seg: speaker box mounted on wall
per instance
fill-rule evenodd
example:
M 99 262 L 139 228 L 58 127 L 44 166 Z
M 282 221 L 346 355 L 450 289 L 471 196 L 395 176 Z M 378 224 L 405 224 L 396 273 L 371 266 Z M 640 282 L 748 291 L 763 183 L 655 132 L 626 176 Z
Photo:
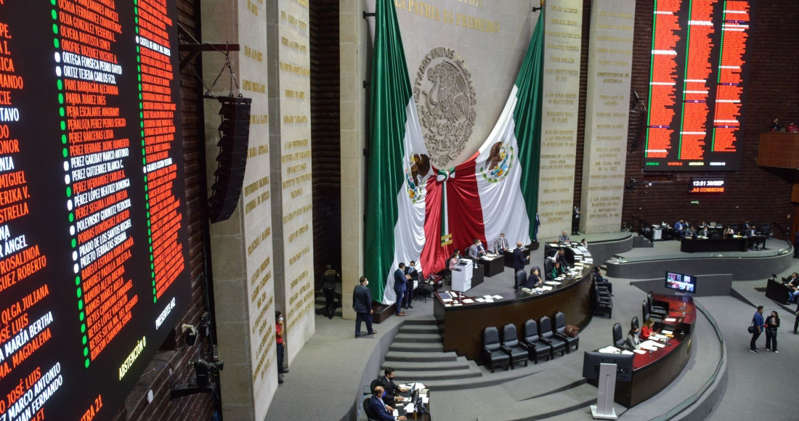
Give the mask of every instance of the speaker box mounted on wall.
M 237 97 L 217 97 L 221 104 L 220 114 L 221 122 L 218 128 L 220 139 L 217 144 L 219 151 L 216 159 L 218 164 L 209 202 L 209 217 L 212 222 L 224 221 L 230 217 L 237 205 L 242 188 L 246 165 L 248 149 L 248 141 L 250 118 L 251 98 Z

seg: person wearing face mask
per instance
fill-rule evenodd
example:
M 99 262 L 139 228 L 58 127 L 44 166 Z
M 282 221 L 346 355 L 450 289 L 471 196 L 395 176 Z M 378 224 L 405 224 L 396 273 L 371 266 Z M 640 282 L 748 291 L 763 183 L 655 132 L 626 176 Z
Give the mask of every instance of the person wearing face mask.
M 372 329 L 372 320 L 371 316 L 373 313 L 371 306 L 372 300 L 370 290 L 367 288 L 368 284 L 368 279 L 364 276 L 362 276 L 359 281 L 359 285 L 356 286 L 353 292 L 353 308 L 356 313 L 355 338 L 361 337 L 360 331 L 361 323 L 365 321 L 367 328 L 367 335 L 373 335 L 377 332 Z
M 276 338 L 277 363 L 278 371 L 278 383 L 281 384 L 283 383 L 283 379 L 282 374 L 289 371 L 283 367 L 284 351 L 284 319 L 282 314 L 280 311 L 276 311 L 275 317 L 276 319 L 276 324 L 275 328 Z
M 382 399 L 384 392 L 384 387 L 378 385 L 373 388 L 373 393 L 365 407 L 368 418 L 383 421 L 403 421 L 407 419 L 405 416 L 394 417 L 392 414 L 394 408 L 385 404 Z
M 403 307 L 406 309 L 413 309 L 412 303 L 414 294 L 414 281 L 419 281 L 419 274 L 416 268 L 416 262 L 412 259 L 405 268 L 405 272 L 407 279 L 407 286 L 403 301 Z

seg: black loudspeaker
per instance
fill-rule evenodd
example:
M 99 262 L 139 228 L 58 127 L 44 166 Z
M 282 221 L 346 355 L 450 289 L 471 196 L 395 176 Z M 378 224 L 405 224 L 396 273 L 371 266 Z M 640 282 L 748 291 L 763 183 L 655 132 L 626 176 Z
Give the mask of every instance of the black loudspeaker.
M 220 139 L 217 144 L 219 151 L 216 159 L 218 166 L 215 172 L 215 178 L 209 203 L 209 217 L 212 223 L 227 220 L 235 209 L 241 193 L 247 160 L 251 102 L 251 98 L 237 97 L 217 97 L 221 104 L 220 114 L 221 122 L 218 128 Z

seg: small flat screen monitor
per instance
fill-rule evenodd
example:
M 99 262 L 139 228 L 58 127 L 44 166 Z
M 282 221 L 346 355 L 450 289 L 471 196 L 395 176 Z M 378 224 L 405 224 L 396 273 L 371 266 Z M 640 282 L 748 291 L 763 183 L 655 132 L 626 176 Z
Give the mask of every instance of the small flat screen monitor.
M 692 293 L 696 293 L 696 276 L 671 272 L 667 272 L 665 279 L 665 288 L 671 289 L 682 292 Z
M 631 381 L 633 361 L 633 354 L 614 354 L 595 352 L 584 352 L 583 377 L 590 380 L 598 380 L 600 364 L 605 363 L 616 364 L 616 381 L 627 382 Z

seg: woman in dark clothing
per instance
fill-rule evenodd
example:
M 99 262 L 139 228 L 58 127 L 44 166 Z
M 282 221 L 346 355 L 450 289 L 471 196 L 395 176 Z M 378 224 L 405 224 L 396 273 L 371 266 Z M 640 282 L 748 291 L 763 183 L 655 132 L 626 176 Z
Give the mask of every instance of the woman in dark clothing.
M 531 269 L 530 274 L 527 280 L 522 286 L 526 288 L 530 288 L 530 289 L 542 286 L 543 282 L 540 275 L 541 275 L 540 268 L 536 266 Z
M 772 311 L 771 315 L 766 318 L 766 349 L 776 353 L 778 353 L 777 346 L 777 331 L 780 324 L 780 320 L 777 311 Z

